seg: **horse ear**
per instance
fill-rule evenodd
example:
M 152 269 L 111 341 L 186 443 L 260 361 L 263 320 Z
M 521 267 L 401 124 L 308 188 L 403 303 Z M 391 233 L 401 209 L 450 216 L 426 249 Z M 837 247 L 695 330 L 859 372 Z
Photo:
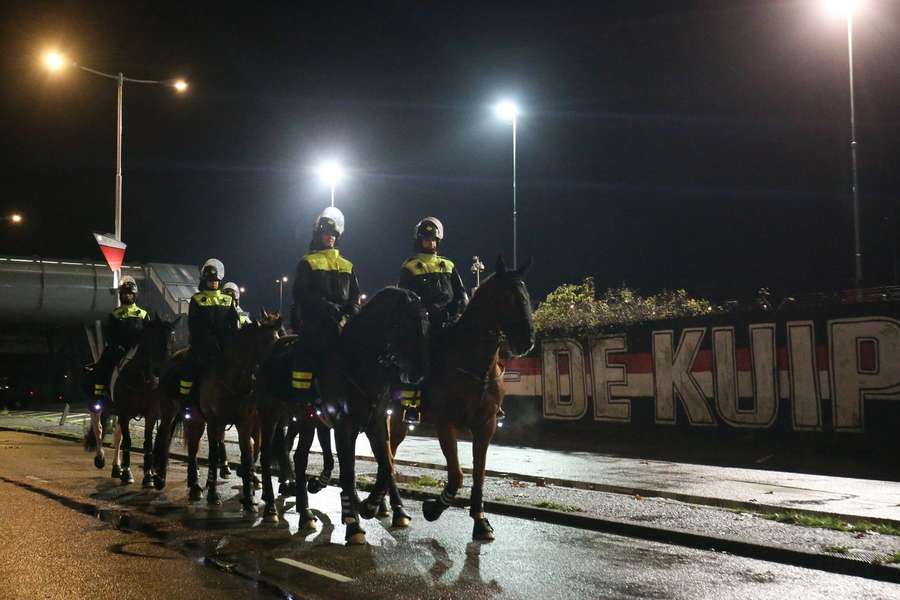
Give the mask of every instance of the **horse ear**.
M 263 308 L 261 308 L 260 311 L 260 320 L 264 320 L 263 321 L 268 319 L 268 315 L 267 311 Z
M 522 266 L 517 269 L 515 273 L 519 276 L 522 276 L 529 270 L 533 263 L 533 258 L 529 257 Z
M 498 276 L 502 276 L 506 274 L 507 270 L 502 254 L 498 256 L 495 268 L 495 272 Z

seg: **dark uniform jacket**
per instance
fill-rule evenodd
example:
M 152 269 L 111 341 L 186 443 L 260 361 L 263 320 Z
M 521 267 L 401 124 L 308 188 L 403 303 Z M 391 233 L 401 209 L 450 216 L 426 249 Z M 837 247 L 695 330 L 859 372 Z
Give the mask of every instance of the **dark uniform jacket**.
M 144 323 L 150 319 L 148 312 L 140 308 L 135 304 L 130 305 L 123 305 L 113 310 L 108 319 L 107 328 L 109 339 L 109 346 L 123 353 L 128 351 L 138 343 L 143 329 Z
M 406 260 L 401 269 L 399 286 L 411 290 L 421 298 L 428 311 L 431 324 L 439 328 L 453 322 L 461 315 L 467 304 L 468 299 L 463 282 L 452 261 L 436 254 L 419 253 Z
M 321 326 L 333 326 L 339 324 L 344 316 L 351 317 L 359 311 L 360 295 L 359 285 L 351 262 L 340 256 L 338 249 L 325 249 L 312 252 L 304 256 L 298 263 L 293 289 L 294 307 L 291 320 L 292 327 L 295 332 L 303 328 L 315 329 Z
M 192 296 L 189 307 L 188 319 L 191 353 L 193 358 L 202 362 L 209 362 L 219 355 L 227 340 L 237 331 L 239 318 L 232 298 L 218 290 L 207 290 L 196 293 Z

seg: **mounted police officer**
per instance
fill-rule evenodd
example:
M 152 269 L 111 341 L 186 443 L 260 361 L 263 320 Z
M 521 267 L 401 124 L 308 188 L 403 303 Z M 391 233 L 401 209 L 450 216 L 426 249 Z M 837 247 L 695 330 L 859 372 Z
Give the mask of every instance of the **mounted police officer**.
M 240 288 L 235 282 L 226 282 L 223 287 L 223 293 L 232 297 L 234 301 L 234 305 L 237 312 L 239 320 L 238 323 L 238 329 L 250 323 L 251 321 L 249 313 L 243 310 L 239 303 L 240 299 Z
M 456 322 L 468 303 L 468 297 L 461 277 L 452 261 L 438 254 L 439 246 L 444 236 L 444 230 L 441 221 L 434 217 L 428 216 L 417 223 L 414 232 L 414 255 L 407 259 L 402 266 L 398 285 L 414 292 L 420 297 L 428 312 L 432 331 L 437 332 Z M 399 386 L 400 401 L 405 411 L 404 420 L 412 425 L 418 423 L 421 400 L 421 390 L 416 386 Z
M 325 354 L 337 344 L 341 329 L 348 319 L 358 313 L 360 306 L 360 289 L 352 263 L 341 255 L 337 245 L 344 231 L 344 215 L 337 208 L 327 207 L 315 221 L 309 251 L 298 263 L 293 288 L 293 308 L 291 316 L 291 325 L 298 338 L 295 347 L 291 377 L 292 391 L 295 399 L 310 403 L 318 400 L 313 382 L 321 367 Z
M 190 344 L 190 357 L 180 382 L 180 393 L 184 401 L 185 418 L 190 420 L 196 397 L 196 391 L 202 380 L 219 358 L 228 339 L 237 331 L 239 319 L 234 300 L 231 296 L 222 292 L 220 286 L 225 273 L 224 266 L 218 259 L 211 258 L 201 266 L 200 273 L 199 292 L 193 295 L 189 304 L 188 321 Z
M 138 285 L 132 276 L 124 276 L 119 284 L 118 293 L 121 305 L 112 311 L 108 318 L 107 329 L 109 342 L 96 366 L 94 381 L 94 402 L 91 407 L 93 412 L 99 412 L 109 395 L 107 387 L 114 369 L 131 349 L 138 343 L 145 323 L 151 320 L 148 312 L 137 305 Z

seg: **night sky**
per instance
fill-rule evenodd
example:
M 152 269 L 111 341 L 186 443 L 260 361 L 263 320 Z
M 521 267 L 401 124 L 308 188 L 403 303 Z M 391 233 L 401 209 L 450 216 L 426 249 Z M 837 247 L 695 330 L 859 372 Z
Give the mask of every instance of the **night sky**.
M 335 196 L 348 221 L 342 247 L 368 292 L 395 281 L 401 262 L 411 251 L 413 226 L 423 215 L 437 215 L 445 224 L 447 239 L 441 251 L 457 262 L 467 280 L 473 254 L 491 264 L 498 253 L 512 256 L 511 127 L 495 118 L 490 106 L 501 97 L 515 98 L 523 108 L 518 130 L 519 255 L 536 259 L 528 283 L 536 300 L 561 283 L 594 275 L 600 288 L 626 284 L 648 293 L 677 286 L 718 300 L 751 296 L 764 285 L 781 294 L 852 286 L 852 236 L 848 157 L 848 91 L 845 23 L 824 13 L 820 1 L 597 1 L 545 3 L 439 2 L 321 3 L 4 2 L 0 22 L 0 125 L 6 151 L 0 181 L 0 211 L 21 210 L 28 222 L 18 229 L 0 222 L 0 254 L 101 258 L 90 232 L 113 230 L 115 83 L 75 70 L 50 75 L 39 59 L 51 47 L 90 67 L 138 78 L 186 77 L 192 86 L 185 96 L 163 87 L 125 85 L 124 228 L 129 260 L 199 264 L 212 255 L 225 262 L 228 278 L 248 287 L 244 307 L 277 306 L 276 276 L 290 274 L 306 248 L 313 219 L 328 203 L 329 192 L 311 170 L 321 158 L 337 157 L 351 170 Z M 900 140 L 900 1 L 867 0 L 855 22 L 856 81 L 865 284 L 891 284 L 895 279 Z

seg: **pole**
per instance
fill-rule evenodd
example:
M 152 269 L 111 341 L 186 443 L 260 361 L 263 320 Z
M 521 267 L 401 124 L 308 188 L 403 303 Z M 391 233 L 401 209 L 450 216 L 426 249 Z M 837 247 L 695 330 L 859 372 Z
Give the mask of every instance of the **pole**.
M 334 207 L 335 184 L 333 181 L 331 184 L 331 207 Z
M 517 131 L 517 116 L 514 114 L 512 123 L 513 139 L 513 181 L 512 185 L 513 193 L 513 269 L 517 269 L 517 218 L 516 175 L 516 153 Z
M 279 278 L 278 284 L 279 282 L 279 314 L 283 314 L 283 280 Z
M 116 240 L 122 241 L 122 154 L 123 132 L 123 101 L 124 75 L 120 72 L 117 77 L 117 106 L 116 129 L 116 163 L 115 186 L 115 222 L 114 224 L 115 232 L 114 236 Z M 113 287 L 117 289 L 119 286 L 119 270 L 113 272 Z M 119 305 L 118 294 L 117 295 L 117 305 Z
M 853 208 L 854 242 L 855 260 L 855 287 L 857 291 L 857 299 L 860 300 L 862 285 L 862 261 L 859 210 L 859 197 L 856 129 L 855 116 L 854 75 L 853 62 L 852 13 L 848 11 L 847 20 L 848 46 L 849 80 L 850 116 L 851 137 L 850 141 L 851 159 L 851 185 Z

